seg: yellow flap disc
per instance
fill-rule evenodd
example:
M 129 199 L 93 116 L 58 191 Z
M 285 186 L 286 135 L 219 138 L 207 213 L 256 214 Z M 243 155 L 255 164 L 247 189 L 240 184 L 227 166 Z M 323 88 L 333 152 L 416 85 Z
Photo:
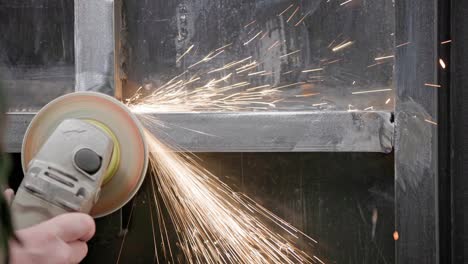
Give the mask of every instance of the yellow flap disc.
M 144 180 L 148 164 L 148 149 L 143 136 L 143 129 L 139 121 L 129 110 L 126 106 L 114 98 L 100 93 L 90 92 L 76 92 L 55 99 L 39 111 L 30 123 L 23 140 L 22 151 L 22 166 L 24 171 L 31 160 L 50 135 L 63 120 L 70 118 L 84 119 L 94 124 L 107 132 L 118 145 L 114 148 L 114 153 L 109 170 L 104 179 L 99 200 L 93 208 L 91 215 L 95 217 L 101 217 L 109 214 L 117 210 L 127 203 L 136 193 Z

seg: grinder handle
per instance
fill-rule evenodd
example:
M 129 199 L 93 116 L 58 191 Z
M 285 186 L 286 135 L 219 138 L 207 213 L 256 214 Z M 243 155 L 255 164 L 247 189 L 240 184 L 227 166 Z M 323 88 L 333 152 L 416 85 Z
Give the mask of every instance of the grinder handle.
M 15 229 L 21 229 L 29 227 L 38 224 L 54 217 L 61 214 L 69 212 L 68 211 L 60 207 L 46 201 L 30 193 L 21 185 L 16 194 L 11 206 L 12 215 L 15 226 Z

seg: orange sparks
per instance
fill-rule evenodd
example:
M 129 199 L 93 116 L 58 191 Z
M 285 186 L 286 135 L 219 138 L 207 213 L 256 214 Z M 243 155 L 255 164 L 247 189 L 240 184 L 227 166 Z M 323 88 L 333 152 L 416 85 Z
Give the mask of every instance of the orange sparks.
M 392 91 L 392 89 L 378 89 L 376 90 L 370 90 L 362 91 L 352 92 L 353 95 L 361 94 L 374 93 L 381 92 L 385 92 Z
M 341 61 L 341 59 L 335 59 L 337 60 L 333 60 L 328 62 L 323 63 L 323 65 L 327 65 L 335 63 Z
M 254 37 L 253 37 L 242 45 L 246 46 L 247 45 L 258 37 L 263 31 L 258 32 Z
M 442 41 L 441 44 L 443 45 L 448 44 L 452 42 L 452 40 L 445 40 L 447 41 Z
M 438 84 L 426 83 L 423 85 L 430 87 L 439 88 L 443 87 L 442 86 Z
M 332 48 L 333 53 L 334 52 L 337 52 L 338 51 L 346 48 L 350 46 L 354 43 L 353 41 L 350 41 L 346 42 L 342 44 L 335 46 L 337 47 Z
M 385 103 L 386 105 L 390 103 L 391 99 L 389 98 L 388 98 Z
M 272 44 L 267 50 L 270 50 L 279 44 L 280 41 L 278 40 Z
M 285 13 L 295 5 L 293 4 L 291 4 L 291 5 L 287 7 L 287 8 L 277 15 L 278 16 L 280 16 L 284 14 Z
M 391 55 L 387 56 L 377 57 L 373 60 L 378 61 L 387 59 L 391 59 L 394 58 L 394 55 Z
M 295 15 L 298 11 L 299 10 L 299 6 L 298 6 L 287 20 L 286 22 L 289 23 L 289 22 Z
M 249 26 L 254 24 L 256 21 L 257 20 L 253 20 L 253 21 L 244 26 L 244 28 L 250 27 Z
M 380 61 L 374 64 L 368 65 L 367 68 L 369 68 L 384 64 L 385 64 L 385 61 Z
M 266 73 L 266 71 L 264 70 L 262 71 L 255 72 L 253 73 L 249 73 L 248 76 L 251 76 L 258 75 Z
M 424 121 L 433 125 L 437 126 L 438 124 L 434 121 L 428 119 L 424 119 Z
M 308 11 L 295 25 L 296 28 L 301 23 L 305 20 L 305 19 L 311 12 L 312 11 Z
M 439 59 L 439 63 L 442 68 L 445 69 L 446 69 L 446 65 L 443 59 Z
M 316 104 L 312 104 L 313 107 L 326 105 L 329 103 L 318 103 Z
M 278 58 L 283 58 L 291 55 L 299 53 L 301 50 L 297 50 L 292 52 L 291 52 L 283 55 Z
M 394 231 L 393 236 L 394 241 L 398 241 L 399 239 L 399 235 L 398 231 Z
M 312 72 L 322 71 L 324 69 L 322 68 L 316 68 L 312 69 L 304 70 L 301 72 L 305 73 Z
M 410 44 L 412 42 L 407 42 L 397 45 L 396 44 L 396 48 L 399 48 Z
M 295 97 L 301 98 L 305 97 L 309 97 L 321 94 L 319 93 L 310 93 L 306 94 L 300 95 L 295 95 Z
M 232 45 L 234 43 L 230 43 L 228 44 L 227 44 L 215 50 L 215 52 L 222 50 Z
M 191 45 L 180 57 L 175 61 L 178 62 L 186 55 L 193 49 L 194 45 Z
M 341 3 L 340 6 L 343 6 L 351 2 L 352 2 L 352 0 L 348 0 L 346 1 Z
M 280 89 L 285 88 L 293 86 L 302 85 L 300 84 L 305 84 L 305 82 L 296 82 L 298 83 L 294 83 L 290 84 L 277 87 L 275 87 L 273 88 Z

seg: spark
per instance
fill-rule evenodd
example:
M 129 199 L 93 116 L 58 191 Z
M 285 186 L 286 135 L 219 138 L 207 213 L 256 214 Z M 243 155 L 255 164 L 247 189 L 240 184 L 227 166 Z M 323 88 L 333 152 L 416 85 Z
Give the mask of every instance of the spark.
M 273 72 L 268 72 L 261 74 L 261 76 L 264 76 L 273 75 Z
M 299 98 L 300 97 L 309 97 L 321 94 L 319 93 L 309 93 L 307 94 L 300 95 L 296 95 L 294 96 Z
M 348 0 L 346 1 L 341 3 L 340 6 L 346 5 L 347 4 L 351 2 L 352 2 L 352 0 Z
M 290 23 L 289 22 L 295 15 L 298 11 L 299 10 L 299 6 L 298 6 L 287 20 L 286 23 Z
M 249 91 L 257 90 L 261 89 L 270 87 L 270 86 L 268 83 L 267 85 L 263 85 L 255 87 L 249 88 L 246 90 Z
M 336 52 L 350 46 L 355 42 L 351 41 L 348 41 L 348 42 L 341 44 L 333 48 L 332 49 L 333 52 Z
M 291 5 L 287 7 L 287 8 L 277 15 L 277 16 L 281 16 L 294 6 L 294 4 L 291 4 Z
M 445 40 L 447 41 L 442 41 L 441 44 L 443 45 L 448 44 L 452 42 L 452 40 Z
M 280 41 L 278 40 L 272 44 L 267 50 L 271 50 L 273 48 L 277 45 L 278 45 Z
M 228 44 L 227 44 L 215 50 L 216 51 L 222 50 L 232 45 L 234 43 L 230 43 Z
M 143 96 L 141 88 L 130 98 L 126 100 L 129 105 L 135 113 L 166 112 L 231 111 L 243 111 L 257 109 L 259 105 L 266 105 L 274 108 L 280 94 L 279 87 L 269 87 L 269 85 L 261 85 L 257 87 L 250 88 L 246 91 L 237 91 L 235 90 L 250 85 L 250 82 L 242 81 L 236 83 L 232 83 L 234 71 L 221 77 L 204 80 L 199 76 L 195 75 L 185 78 L 187 71 L 173 78 L 166 83 L 155 89 L 148 95 Z M 235 70 L 237 73 L 251 70 L 258 67 L 259 63 L 255 61 L 242 66 Z M 234 64 L 238 65 L 240 61 L 230 62 L 231 69 Z M 265 73 L 267 71 L 262 71 L 253 74 Z M 245 63 L 249 58 L 241 60 Z M 259 91 L 260 87 L 265 89 Z
M 308 11 L 295 25 L 296 27 L 305 20 L 305 19 L 311 12 L 312 11 Z
M 321 264 L 325 264 L 325 262 L 324 262 L 316 256 L 314 254 L 313 258 L 314 256 L 314 259 L 318 260 Z
M 428 119 L 424 119 L 424 121 L 433 125 L 437 125 L 435 126 L 439 125 L 434 121 Z
M 321 71 L 324 69 L 322 68 L 317 68 L 313 69 L 310 69 L 301 71 L 304 73 L 313 72 Z
M 331 42 L 330 43 L 327 47 L 328 48 L 330 48 L 332 45 L 333 47 L 333 45 L 342 35 L 342 33 L 340 34 Z
M 385 103 L 387 105 L 389 102 L 390 104 L 391 99 L 392 98 L 388 98 Z
M 410 44 L 412 42 L 407 42 L 397 45 L 396 44 L 396 48 L 399 48 Z
M 178 62 L 186 55 L 193 49 L 194 45 L 191 45 L 180 57 L 175 61 Z
M 335 59 L 337 60 L 333 60 L 328 62 L 323 63 L 323 65 L 327 65 L 335 63 L 341 61 L 341 59 Z
M 260 75 L 261 74 L 266 73 L 266 71 L 265 70 L 261 71 L 252 73 L 249 73 L 248 76 Z
M 263 31 L 258 32 L 254 37 L 253 37 L 242 45 L 246 46 L 247 45 L 258 37 Z
M 399 235 L 398 231 L 394 231 L 393 236 L 394 241 L 400 240 L 399 239 Z
M 118 264 L 120 262 L 121 254 L 122 254 L 124 245 L 126 240 L 126 235 L 127 237 L 128 232 L 124 232 L 122 240 L 118 254 L 118 256 L 116 262 Z M 133 211 L 135 206 L 135 201 L 133 201 L 132 206 L 130 212 L 128 221 L 127 221 L 125 229 L 129 230 L 128 229 L 133 215 Z
M 326 103 L 322 103 L 312 104 L 313 107 L 326 105 L 329 103 L 324 102 Z
M 286 75 L 294 72 L 295 71 L 292 70 L 282 73 L 282 75 Z
M 283 55 L 281 56 L 279 57 L 282 58 L 295 54 L 300 52 L 302 50 L 297 50 Z
M 446 65 L 443 59 L 439 59 L 439 63 L 444 70 L 446 67 Z
M 353 95 L 360 94 L 374 93 L 383 92 L 392 91 L 392 89 L 379 89 L 375 90 L 371 90 L 363 91 L 352 92 Z
M 373 60 L 378 61 L 388 59 L 394 58 L 394 55 L 390 55 L 388 56 L 377 57 Z
M 175 152 L 147 130 L 143 133 L 150 149 L 151 183 L 153 188 L 160 195 L 152 194 L 158 209 L 160 203 L 164 204 L 176 230 L 180 247 L 187 261 L 195 259 L 197 263 L 305 263 L 324 262 L 315 255 L 309 255 L 297 247 L 298 239 L 305 238 L 310 246 L 317 242 L 305 234 L 260 205 L 244 194 L 236 193 L 214 175 L 200 166 L 190 154 Z M 166 225 L 159 225 L 160 233 L 167 237 L 168 231 Z M 287 238 L 273 231 L 278 228 L 292 236 Z
M 430 87 L 439 88 L 443 87 L 442 86 L 438 84 L 426 83 L 423 85 Z
M 264 37 L 266 37 L 268 33 L 268 32 L 267 30 L 260 38 L 261 41 Z
M 236 73 L 238 74 L 244 72 L 252 70 L 259 66 L 259 63 L 258 63 L 254 61 L 255 62 L 246 65 L 237 69 L 236 68 Z
M 281 86 L 277 87 L 274 88 L 278 89 L 281 89 L 293 86 L 302 85 L 300 84 L 305 84 L 305 82 L 296 82 L 298 83 L 294 83 Z
M 364 111 L 374 110 L 374 107 L 372 106 L 365 108 Z
M 257 20 L 253 20 L 253 21 L 244 26 L 244 28 L 246 28 L 255 23 L 256 21 Z
M 379 62 L 378 62 L 374 64 L 368 65 L 367 68 L 369 68 L 384 64 L 387 63 L 385 61 L 381 61 Z

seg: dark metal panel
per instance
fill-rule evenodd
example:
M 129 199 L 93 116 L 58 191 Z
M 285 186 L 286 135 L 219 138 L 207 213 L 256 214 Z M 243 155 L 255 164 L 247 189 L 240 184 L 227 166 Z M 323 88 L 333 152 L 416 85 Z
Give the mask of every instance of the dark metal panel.
M 199 153 L 203 167 L 211 171 L 235 190 L 246 194 L 259 203 L 287 221 L 300 228 L 319 242 L 314 252 L 328 263 L 371 264 L 394 264 L 394 248 L 391 236 L 394 218 L 393 213 L 393 155 L 374 153 Z M 147 181 L 135 198 L 134 207 L 129 227 L 129 231 L 122 245 L 122 237 L 118 236 L 120 220 L 116 214 L 97 220 L 97 233 L 89 245 L 90 252 L 84 263 L 116 263 L 120 251 L 120 263 L 156 263 L 155 254 L 160 263 L 168 263 L 170 259 L 163 256 L 162 244 L 168 241 L 162 240 L 159 232 L 160 220 L 151 195 L 152 191 Z M 170 242 L 176 263 L 186 263 L 176 242 L 176 232 L 166 214 L 165 222 L 170 233 Z M 154 253 L 153 236 L 156 242 L 157 254 Z M 372 222 L 373 215 L 377 215 L 375 225 Z M 277 230 L 281 234 L 285 231 Z M 153 220 L 154 227 L 150 226 Z
M 157 120 L 157 122 L 147 122 L 148 118 L 140 118 L 150 131 L 160 139 L 167 142 L 183 151 L 200 152 L 301 152 L 310 151 L 327 152 L 331 151 L 348 152 L 381 152 L 388 153 L 392 150 L 393 138 L 393 124 L 391 120 L 391 113 L 383 112 L 272 112 L 250 113 L 154 113 L 149 116 L 151 120 Z M 5 142 L 7 152 L 20 152 L 22 139 L 28 124 L 35 114 L 12 113 L 8 115 L 9 121 Z
M 452 244 L 452 258 L 453 263 L 466 263 L 468 260 L 468 232 L 467 228 L 468 224 L 468 150 L 468 89 L 467 91 L 468 78 L 467 74 L 468 68 L 468 29 L 467 25 L 468 21 L 468 2 L 464 0 L 452 0 L 452 21 L 451 25 L 452 29 L 451 58 L 451 70 L 450 105 L 451 115 L 450 119 L 451 127 L 451 150 L 452 161 L 451 166 L 452 182 L 453 222 L 452 233 L 453 237 Z
M 397 263 L 438 263 L 438 253 L 437 161 L 437 127 L 435 121 L 437 117 L 437 89 L 425 84 L 437 84 L 437 8 L 435 0 L 395 0 L 397 17 L 396 36 L 396 68 L 397 90 L 395 154 L 395 192 L 396 230 L 400 236 L 396 243 L 396 257 Z
M 73 0 L 59 0 L 55 1 L 41 0 L 0 0 L 0 81 L 8 97 L 8 108 L 12 111 L 35 111 L 50 101 L 59 96 L 73 91 L 74 81 L 74 46 L 73 37 L 74 31 Z

